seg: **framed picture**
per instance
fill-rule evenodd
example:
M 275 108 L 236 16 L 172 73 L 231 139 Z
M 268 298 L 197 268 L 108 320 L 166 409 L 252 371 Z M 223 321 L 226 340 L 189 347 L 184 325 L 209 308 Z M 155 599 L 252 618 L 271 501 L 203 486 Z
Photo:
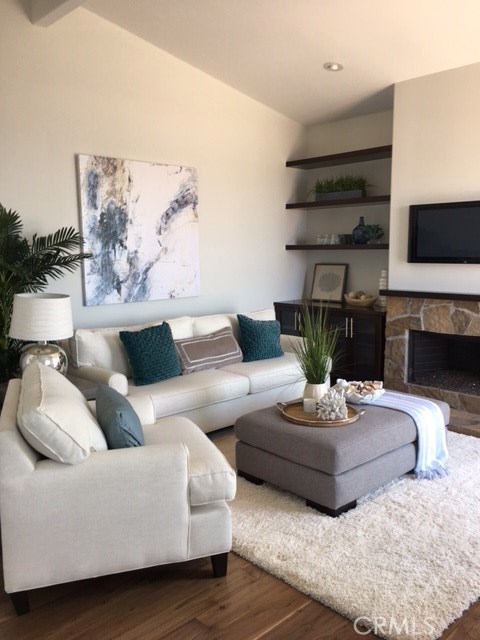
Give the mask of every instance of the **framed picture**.
M 316 264 L 314 270 L 311 298 L 313 300 L 336 302 L 342 302 L 345 289 L 348 264 Z

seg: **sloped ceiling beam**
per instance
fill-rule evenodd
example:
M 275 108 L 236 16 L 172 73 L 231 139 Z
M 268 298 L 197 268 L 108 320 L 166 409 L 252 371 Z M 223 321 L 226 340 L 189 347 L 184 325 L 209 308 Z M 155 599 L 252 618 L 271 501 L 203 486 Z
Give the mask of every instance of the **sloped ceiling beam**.
M 30 11 L 30 19 L 33 24 L 46 27 L 51 25 L 69 13 L 83 4 L 85 0 L 31 0 Z

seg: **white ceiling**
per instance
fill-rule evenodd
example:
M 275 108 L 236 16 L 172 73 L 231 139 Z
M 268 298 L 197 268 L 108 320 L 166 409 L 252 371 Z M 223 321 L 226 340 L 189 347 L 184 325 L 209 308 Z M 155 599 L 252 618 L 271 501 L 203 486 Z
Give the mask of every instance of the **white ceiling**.
M 391 108 L 394 83 L 480 61 L 480 0 L 32 0 L 32 7 L 53 13 L 62 9 L 64 14 L 81 6 L 116 24 L 294 120 L 307 125 L 366 114 Z M 343 71 L 335 73 L 324 71 L 323 63 L 336 60 L 345 66 Z

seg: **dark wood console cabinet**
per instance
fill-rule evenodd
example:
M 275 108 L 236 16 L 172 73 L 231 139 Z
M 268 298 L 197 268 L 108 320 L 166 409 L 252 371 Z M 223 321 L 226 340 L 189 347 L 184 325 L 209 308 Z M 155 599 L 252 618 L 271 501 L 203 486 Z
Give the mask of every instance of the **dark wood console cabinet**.
M 332 382 L 339 378 L 350 380 L 383 380 L 384 364 L 385 330 L 385 310 L 373 308 L 355 307 L 340 303 L 321 303 L 309 300 L 293 300 L 274 303 L 276 318 L 280 322 L 282 333 L 289 335 L 298 335 L 299 321 L 306 303 L 311 311 L 323 304 L 326 309 L 329 322 L 339 328 L 339 361 L 331 376 Z

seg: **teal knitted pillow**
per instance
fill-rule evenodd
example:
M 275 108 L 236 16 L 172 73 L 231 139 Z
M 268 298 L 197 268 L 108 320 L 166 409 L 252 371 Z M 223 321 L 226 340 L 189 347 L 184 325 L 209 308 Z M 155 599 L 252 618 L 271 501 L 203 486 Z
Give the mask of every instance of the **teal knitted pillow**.
M 162 324 L 136 331 L 120 331 L 119 336 L 126 350 L 134 381 L 137 386 L 147 385 L 162 380 L 181 375 L 181 366 L 172 335 L 170 326 L 165 321 Z
M 275 320 L 255 320 L 243 315 L 237 315 L 240 331 L 240 344 L 243 355 L 244 362 L 254 361 L 279 357 L 283 355 L 283 351 L 280 344 L 280 323 Z
M 135 447 L 144 445 L 144 436 L 140 420 L 132 406 L 125 397 L 115 390 L 103 384 L 97 386 L 96 399 L 96 414 L 97 420 L 105 436 L 109 449 L 113 449 L 131 447 Z

